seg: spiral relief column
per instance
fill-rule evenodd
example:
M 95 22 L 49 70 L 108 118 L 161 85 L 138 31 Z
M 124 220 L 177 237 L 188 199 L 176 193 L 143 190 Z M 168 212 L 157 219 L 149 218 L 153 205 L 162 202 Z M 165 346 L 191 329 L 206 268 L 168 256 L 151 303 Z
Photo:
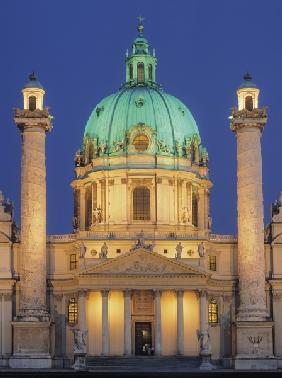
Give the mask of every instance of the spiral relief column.
M 20 293 L 19 308 L 16 319 L 13 323 L 14 335 L 14 351 L 13 356 L 10 360 L 10 366 L 23 368 L 38 367 L 51 367 L 51 358 L 49 353 L 50 337 L 50 317 L 46 305 L 46 177 L 45 154 L 45 134 L 52 129 L 51 118 L 47 108 L 43 108 L 43 97 L 45 92 L 34 74 L 31 74 L 29 83 L 23 88 L 24 104 L 24 110 L 16 109 L 15 122 L 20 131 L 22 144 L 21 177 L 21 221 L 20 254 Z
M 251 80 L 251 75 L 247 74 L 237 92 L 238 98 L 238 109 L 233 109 L 231 120 L 231 130 L 236 133 L 237 143 L 237 186 L 238 238 L 239 292 L 240 302 L 238 310 L 236 328 L 237 350 L 235 364 L 235 368 L 273 368 L 271 360 L 263 359 L 272 355 L 272 323 L 268 321 L 268 314 L 266 306 L 265 277 L 264 236 L 262 178 L 261 137 L 263 129 L 267 121 L 267 113 L 265 108 L 258 108 L 258 100 L 259 90 Z M 261 340 L 259 347 L 253 347 L 257 340 Z

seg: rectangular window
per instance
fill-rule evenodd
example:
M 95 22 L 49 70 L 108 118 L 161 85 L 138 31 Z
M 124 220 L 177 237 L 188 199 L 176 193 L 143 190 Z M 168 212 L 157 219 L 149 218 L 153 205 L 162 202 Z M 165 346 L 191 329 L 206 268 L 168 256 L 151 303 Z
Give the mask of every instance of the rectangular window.
M 208 259 L 208 266 L 209 270 L 214 271 L 216 271 L 216 256 L 210 256 L 209 254 Z
M 211 299 L 208 305 L 208 319 L 209 323 L 218 323 L 218 305 L 215 299 Z
M 71 254 L 69 259 L 70 263 L 70 270 L 74 270 L 77 269 L 77 263 L 78 263 L 77 259 L 77 255 L 75 254 Z
M 71 298 L 68 303 L 68 314 L 67 312 L 68 323 L 72 325 L 76 323 L 77 322 L 78 314 L 78 306 L 77 302 L 75 298 Z
M 116 253 L 121 253 L 121 249 L 116 249 Z
M 167 254 L 168 252 L 168 250 L 166 249 L 164 249 L 164 253 Z

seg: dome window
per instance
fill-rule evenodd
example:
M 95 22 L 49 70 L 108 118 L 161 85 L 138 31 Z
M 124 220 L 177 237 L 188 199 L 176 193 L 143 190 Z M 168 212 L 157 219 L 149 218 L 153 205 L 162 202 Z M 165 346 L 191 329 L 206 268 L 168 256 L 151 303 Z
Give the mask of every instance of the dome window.
M 147 136 L 143 134 L 139 134 L 141 135 L 136 136 L 133 141 L 133 145 L 134 145 L 136 151 L 141 152 L 147 150 L 149 145 L 149 140 Z
M 34 96 L 30 96 L 29 99 L 29 110 L 32 111 L 36 110 L 36 97 Z
M 133 220 L 142 221 L 150 220 L 150 191 L 148 188 L 144 187 L 138 187 L 134 189 L 133 194 Z
M 137 68 L 137 79 L 138 83 L 143 83 L 144 81 L 144 64 L 142 63 L 138 63 Z

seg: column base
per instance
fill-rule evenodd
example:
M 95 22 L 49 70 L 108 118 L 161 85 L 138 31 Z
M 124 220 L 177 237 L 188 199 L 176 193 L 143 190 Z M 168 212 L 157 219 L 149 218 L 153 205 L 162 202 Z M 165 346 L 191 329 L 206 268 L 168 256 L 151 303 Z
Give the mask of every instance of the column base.
M 273 322 L 269 321 L 237 321 L 235 325 L 236 329 L 236 356 L 234 362 L 234 368 L 239 370 L 244 369 L 256 370 L 257 369 L 270 370 L 277 369 L 277 361 L 274 357 L 273 352 Z
M 9 360 L 9 366 L 12 368 L 52 368 L 52 359 L 50 353 L 50 322 L 28 322 L 16 321 L 12 322 L 13 330 L 13 354 Z

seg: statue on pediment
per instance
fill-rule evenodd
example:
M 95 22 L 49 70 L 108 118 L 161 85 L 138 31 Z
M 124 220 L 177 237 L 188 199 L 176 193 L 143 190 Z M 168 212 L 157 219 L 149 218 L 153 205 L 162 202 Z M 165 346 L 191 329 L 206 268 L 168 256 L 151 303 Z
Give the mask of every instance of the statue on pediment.
M 100 251 L 99 258 L 102 259 L 107 259 L 108 250 L 108 246 L 107 246 L 106 242 L 104 242 L 101 248 L 101 253 Z
M 176 247 L 175 249 L 176 251 L 175 258 L 177 259 L 181 259 L 182 255 L 182 251 L 184 247 L 182 246 L 181 242 L 179 242 Z
M 135 244 L 130 250 L 130 251 L 134 251 L 140 249 L 145 249 L 151 252 L 152 252 L 155 246 L 155 244 L 153 243 L 149 244 L 145 244 L 145 235 L 142 229 L 141 231 L 138 235 L 137 233 L 137 240 Z

